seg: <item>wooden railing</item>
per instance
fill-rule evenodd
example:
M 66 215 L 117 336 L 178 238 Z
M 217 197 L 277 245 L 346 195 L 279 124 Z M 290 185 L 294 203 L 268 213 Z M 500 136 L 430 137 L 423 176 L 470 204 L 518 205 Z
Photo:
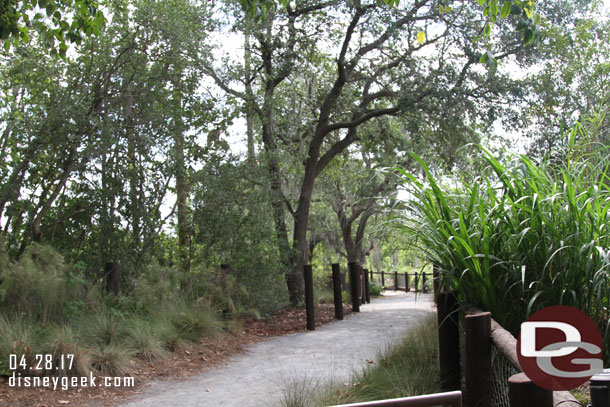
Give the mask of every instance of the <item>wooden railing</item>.
M 442 405 L 446 405 L 454 407 L 462 407 L 462 395 L 461 391 L 454 391 L 442 393 L 416 396 L 403 398 L 375 401 L 359 403 L 334 406 L 335 407 L 428 407 Z

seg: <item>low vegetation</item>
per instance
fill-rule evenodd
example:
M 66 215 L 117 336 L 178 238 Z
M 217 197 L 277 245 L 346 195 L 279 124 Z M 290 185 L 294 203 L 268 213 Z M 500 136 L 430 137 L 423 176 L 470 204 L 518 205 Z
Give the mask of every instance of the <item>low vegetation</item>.
M 361 373 L 354 376 L 348 383 L 338 382 L 317 382 L 313 379 L 289 382 L 285 386 L 281 403 L 281 407 L 312 407 L 380 400 L 440 392 L 439 375 L 437 331 L 436 316 L 431 316 L 422 324 L 409 333 L 405 338 L 403 342 L 382 352 L 377 362 Z
M 31 366 L 36 354 L 51 354 L 58 360 L 63 355 L 74 355 L 74 362 L 70 370 L 66 368 L 56 371 L 59 376 L 84 376 L 90 373 L 106 376 L 122 376 L 132 372 L 132 360 L 153 361 L 166 358 L 168 354 L 198 340 L 203 336 L 213 337 L 236 329 L 238 322 L 222 317 L 222 309 L 196 296 L 188 296 L 167 286 L 168 278 L 158 279 L 159 270 L 146 275 L 154 277 L 139 280 L 134 295 L 128 296 L 103 295 L 97 285 L 87 283 L 76 267 L 66 264 L 57 252 L 46 246 L 32 245 L 18 262 L 10 262 L 3 256 L 1 273 L 3 278 L 0 296 L 0 374 L 11 374 L 8 363 L 10 354 L 17 354 L 19 362 L 23 359 Z

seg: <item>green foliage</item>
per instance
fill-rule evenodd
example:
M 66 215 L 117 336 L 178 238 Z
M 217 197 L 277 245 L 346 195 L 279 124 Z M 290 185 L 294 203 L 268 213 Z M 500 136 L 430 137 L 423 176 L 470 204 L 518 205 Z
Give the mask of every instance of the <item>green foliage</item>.
M 19 262 L 5 263 L 5 268 L 0 271 L 3 279 L 0 285 L 0 307 L 15 314 L 46 323 L 60 320 L 67 314 L 75 312 L 83 303 L 82 299 L 88 289 L 83 280 L 79 278 L 75 271 L 64 263 L 63 259 L 53 248 L 34 244 L 27 249 Z
M 180 334 L 181 338 L 191 341 L 194 341 L 205 335 L 214 337 L 220 335 L 223 330 L 223 324 L 219 317 L 217 312 L 209 308 L 209 306 L 203 306 L 199 304 L 191 304 L 183 300 L 178 300 L 173 307 L 161 312 L 161 316 L 169 319 Z
M 37 33 L 41 44 L 49 49 L 50 54 L 65 57 L 69 43 L 81 44 L 84 36 L 93 35 L 98 35 L 105 22 L 104 14 L 99 10 L 100 2 L 93 0 L 32 0 L 20 1 L 11 0 L 4 1 L 0 9 L 0 38 L 3 42 L 5 51 L 9 50 L 11 44 L 28 43 L 33 33 Z
M 378 296 L 383 295 L 384 290 L 385 291 L 383 287 L 377 285 L 375 282 L 371 281 L 369 286 L 370 290 L 370 294 L 373 296 Z
M 134 356 L 134 351 L 124 344 L 120 344 L 112 344 L 102 345 L 91 350 L 91 366 L 102 376 L 119 376 L 123 377 L 130 374 L 132 371 L 131 361 Z
M 573 306 L 584 311 L 596 321 L 607 342 L 610 338 L 609 314 L 610 280 L 608 255 L 610 218 L 609 171 L 606 148 L 582 154 L 572 138 L 571 149 L 565 152 L 565 162 L 544 161 L 536 162 L 526 156 L 511 156 L 498 162 L 489 152 L 482 150 L 483 158 L 490 168 L 477 178 L 454 179 L 451 187 L 442 187 L 424 163 L 417 157 L 425 172 L 425 180 L 404 172 L 404 177 L 413 197 L 404 207 L 401 227 L 428 255 L 431 260 L 440 266 L 444 286 L 458 291 L 460 298 L 492 313 L 496 319 L 514 333 L 518 332 L 520 324 L 533 312 L 548 305 L 561 304 Z
M 166 341 L 169 338 L 161 336 L 166 333 L 162 325 L 155 324 L 151 321 L 138 318 L 134 318 L 127 321 L 126 325 L 128 342 L 135 351 L 135 356 L 141 359 L 151 362 L 160 359 L 165 359 L 168 355 L 166 348 L 177 348 L 177 344 Z
M 42 354 L 53 354 L 53 365 L 60 368 L 54 373 L 59 376 L 87 376 L 91 370 L 91 358 L 89 350 L 81 338 L 78 328 L 74 328 L 69 325 L 64 325 L 60 326 L 53 326 L 44 340 L 42 347 Z M 71 367 L 66 355 L 73 355 L 72 365 Z M 63 366 L 61 362 L 63 357 Z
M 9 318 L 4 315 L 0 315 L 0 372 L 3 374 L 8 374 L 9 360 L 9 355 L 13 354 L 17 355 L 17 360 L 21 361 L 24 356 L 29 366 L 31 366 L 36 353 L 40 353 L 40 333 L 38 327 L 26 320 L 15 318 Z

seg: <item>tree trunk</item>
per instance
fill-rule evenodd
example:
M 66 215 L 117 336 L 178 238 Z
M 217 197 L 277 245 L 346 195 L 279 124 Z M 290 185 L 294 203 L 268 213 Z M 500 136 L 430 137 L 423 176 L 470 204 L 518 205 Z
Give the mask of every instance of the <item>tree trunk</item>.
M 246 93 L 248 100 L 245 101 L 246 107 L 246 120 L 247 142 L 247 157 L 250 164 L 254 166 L 255 160 L 254 136 L 253 117 L 254 112 L 253 107 L 253 93 L 250 79 L 252 74 L 251 71 L 251 57 L 250 34 L 249 26 L 245 28 L 244 58 L 244 69 Z
M 184 149 L 184 135 L 181 131 L 177 131 L 175 138 L 175 145 L 176 159 L 175 168 L 177 204 L 178 252 L 181 272 L 188 273 L 190 270 L 190 237 L 188 221 L 188 208 L 187 204 L 188 188 L 185 164 Z

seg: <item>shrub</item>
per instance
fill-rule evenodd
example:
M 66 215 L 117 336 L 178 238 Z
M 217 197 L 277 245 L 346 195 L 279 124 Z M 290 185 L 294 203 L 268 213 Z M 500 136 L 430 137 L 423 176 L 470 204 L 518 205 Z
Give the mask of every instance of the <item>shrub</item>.
M 206 335 L 213 337 L 221 334 L 223 330 L 223 323 L 219 318 L 218 313 L 208 307 L 189 303 L 182 298 L 166 311 L 161 314 L 168 318 L 179 332 L 182 339 L 193 342 L 199 339 L 201 336 Z
M 121 344 L 107 344 L 92 349 L 91 354 L 91 367 L 102 376 L 124 376 L 129 375 L 132 371 L 131 361 L 134 356 L 134 351 L 126 346 Z
M 83 316 L 80 323 L 83 327 L 83 335 L 88 343 L 93 343 L 105 346 L 113 344 L 117 342 L 120 336 L 124 335 L 126 330 L 124 320 L 119 317 L 107 312 L 100 312 L 89 316 Z
M 521 323 L 533 312 L 548 305 L 560 304 L 573 306 L 584 311 L 598 323 L 607 343 L 609 338 L 610 260 L 610 216 L 609 164 L 606 149 L 580 156 L 566 154 L 566 160 L 561 163 L 547 161 L 535 162 L 525 156 L 510 157 L 500 162 L 483 149 L 483 156 L 489 170 L 478 178 L 455 180 L 453 187 L 441 187 L 423 161 L 415 156 L 424 169 L 426 176 L 424 182 L 411 174 L 404 173 L 413 197 L 405 206 L 402 227 L 412 236 L 416 236 L 416 242 L 440 268 L 444 286 L 456 289 L 461 298 L 491 312 L 498 321 L 516 334 Z
M 0 315 L 0 371 L 4 374 L 8 374 L 9 362 L 9 355 L 14 354 L 17 356 L 17 361 L 21 361 L 24 356 L 28 366 L 32 366 L 32 362 L 34 362 L 34 355 L 39 352 L 40 339 L 38 330 L 35 325 L 30 323 L 26 320 L 20 319 L 10 319 L 3 315 Z
M 91 369 L 91 362 L 88 350 L 82 342 L 79 333 L 75 329 L 68 325 L 52 327 L 42 346 L 42 353 L 53 355 L 53 366 L 57 366 L 58 368 L 55 374 L 59 376 L 87 376 Z M 67 355 L 73 355 L 73 360 L 69 361 Z M 61 362 L 63 357 L 63 365 Z
M 31 320 L 40 321 L 44 323 L 61 320 L 64 316 L 67 306 L 84 297 L 86 290 L 84 280 L 74 277 L 73 272 L 64 262 L 62 257 L 53 249 L 47 246 L 35 244 L 28 247 L 18 262 L 7 264 L 0 270 L 3 279 L 0 288 L 0 304 L 2 308 L 6 312 L 25 316 Z
M 152 361 L 166 358 L 168 354 L 165 345 L 164 338 L 161 337 L 165 332 L 165 328 L 161 325 L 151 323 L 144 319 L 134 317 L 126 322 L 126 336 L 125 340 L 133 350 L 138 358 L 148 361 Z
M 373 296 L 378 296 L 383 295 L 384 290 L 385 291 L 383 287 L 379 286 L 378 286 L 373 282 L 371 280 L 369 287 L 370 294 Z

